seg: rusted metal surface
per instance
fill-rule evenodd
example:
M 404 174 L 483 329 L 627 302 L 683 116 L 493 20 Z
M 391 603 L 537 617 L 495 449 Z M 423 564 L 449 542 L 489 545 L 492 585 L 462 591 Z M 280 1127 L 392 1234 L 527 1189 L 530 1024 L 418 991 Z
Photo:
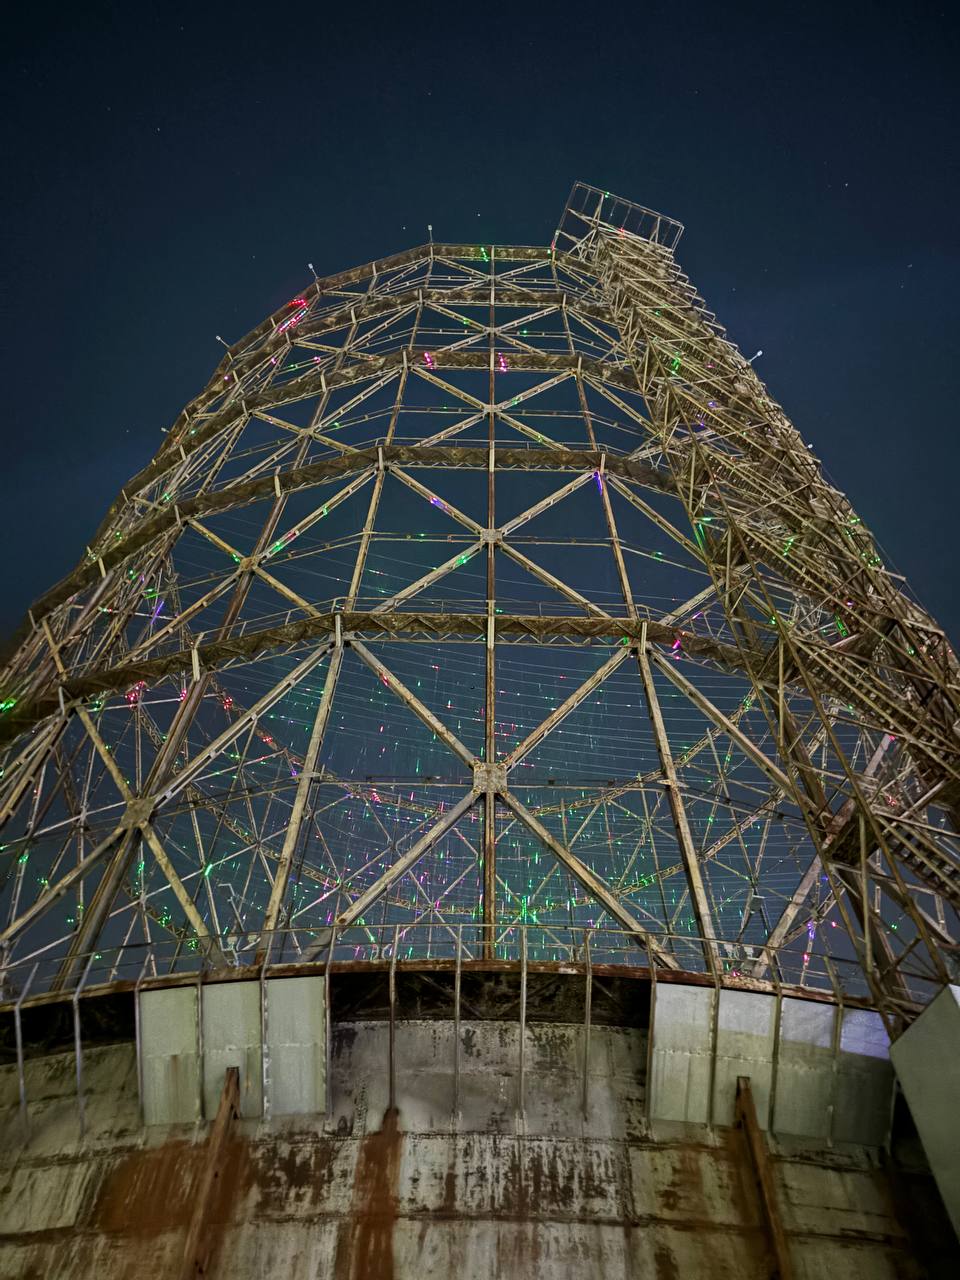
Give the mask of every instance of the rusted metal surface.
M 749 1077 L 741 1077 L 737 1079 L 736 1102 L 736 1113 L 737 1126 L 742 1129 L 755 1182 L 773 1262 L 770 1272 L 771 1280 L 794 1280 L 795 1273 L 780 1211 L 771 1163 L 762 1132 L 759 1127 Z
M 192 1280 L 209 1275 L 212 1245 L 209 1223 L 210 1206 L 228 1154 L 228 1140 L 231 1128 L 239 1113 L 239 1071 L 235 1066 L 226 1069 L 219 1106 L 205 1148 L 200 1176 L 193 1203 L 193 1208 L 184 1246 L 181 1280 Z

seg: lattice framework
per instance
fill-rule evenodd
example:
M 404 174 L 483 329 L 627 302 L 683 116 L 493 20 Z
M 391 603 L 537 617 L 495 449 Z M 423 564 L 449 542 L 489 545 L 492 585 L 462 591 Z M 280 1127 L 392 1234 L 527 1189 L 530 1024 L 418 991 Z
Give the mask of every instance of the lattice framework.
M 314 284 L 229 350 L 206 390 L 180 415 L 153 461 L 123 489 L 75 571 L 36 604 L 11 647 L 3 677 L 3 963 L 11 992 L 18 966 L 41 962 L 51 989 L 70 988 L 94 961 L 115 978 L 134 949 L 166 939 L 166 963 L 257 963 L 266 948 L 310 959 L 332 945 L 370 956 L 393 929 L 412 955 L 443 957 L 458 938 L 472 955 L 515 955 L 521 926 L 541 958 L 560 957 L 573 932 L 591 929 L 607 958 L 709 972 L 719 981 L 826 984 L 867 996 L 896 1021 L 951 975 L 957 937 L 958 665 L 943 634 L 883 562 L 872 538 L 675 263 L 678 223 L 578 184 L 550 248 L 431 244 Z

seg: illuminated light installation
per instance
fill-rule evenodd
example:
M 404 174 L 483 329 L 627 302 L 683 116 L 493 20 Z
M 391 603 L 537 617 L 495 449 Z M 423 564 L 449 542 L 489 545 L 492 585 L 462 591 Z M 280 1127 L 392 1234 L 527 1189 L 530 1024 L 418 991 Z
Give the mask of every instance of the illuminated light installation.
M 35 963 L 34 991 L 136 976 L 139 966 L 250 965 L 275 960 L 485 957 L 562 962 L 589 941 L 594 962 L 696 972 L 720 983 L 841 992 L 872 1002 L 892 1024 L 909 1017 L 949 977 L 958 934 L 958 668 L 944 634 L 883 564 L 872 538 L 690 285 L 675 260 L 679 223 L 579 184 L 549 248 L 429 244 L 316 282 L 235 345 L 147 466 L 124 487 L 75 571 L 38 601 L 7 651 L 0 693 L 4 881 L 0 903 L 0 960 L 9 992 Z

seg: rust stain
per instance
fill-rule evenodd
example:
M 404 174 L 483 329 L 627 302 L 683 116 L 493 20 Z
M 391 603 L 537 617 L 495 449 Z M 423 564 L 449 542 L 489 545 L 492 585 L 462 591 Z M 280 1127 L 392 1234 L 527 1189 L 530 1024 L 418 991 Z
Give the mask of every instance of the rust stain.
M 660 1195 L 664 1207 L 671 1212 L 679 1211 L 696 1218 L 709 1218 L 709 1208 L 704 1195 L 702 1168 L 699 1151 L 685 1147 L 681 1147 L 670 1153 L 673 1164 L 673 1178 Z
M 397 1215 L 397 1187 L 401 1142 L 396 1108 L 385 1113 L 381 1131 L 368 1134 L 361 1141 L 357 1159 L 350 1221 L 342 1225 L 339 1232 L 334 1270 L 335 1280 L 394 1280 L 393 1230 Z
M 656 1247 L 654 1254 L 654 1260 L 657 1280 L 679 1280 L 679 1272 L 676 1260 L 666 1245 L 661 1244 Z
M 334 1178 L 336 1153 L 341 1144 L 327 1135 L 312 1135 L 308 1143 L 294 1141 L 287 1146 L 279 1142 L 272 1142 L 251 1152 L 254 1163 L 250 1173 L 259 1197 L 257 1215 L 304 1213 L 316 1212 L 326 1204 Z
M 201 1148 L 190 1142 L 177 1140 L 157 1147 L 133 1151 L 114 1162 L 105 1175 L 90 1215 L 90 1225 L 98 1231 L 146 1236 L 157 1235 L 178 1227 L 186 1227 L 192 1207 L 192 1193 L 198 1174 Z
M 206 1151 L 205 1144 L 174 1140 L 157 1147 L 133 1151 L 114 1162 L 104 1178 L 89 1216 L 89 1226 L 99 1232 L 148 1240 L 175 1230 L 186 1231 L 191 1218 L 197 1185 Z M 227 1225 L 242 1209 L 237 1210 L 254 1180 L 248 1141 L 236 1136 L 227 1144 L 211 1197 L 205 1232 L 206 1260 L 204 1275 L 213 1271 Z M 127 1273 L 132 1277 L 141 1273 L 136 1268 Z

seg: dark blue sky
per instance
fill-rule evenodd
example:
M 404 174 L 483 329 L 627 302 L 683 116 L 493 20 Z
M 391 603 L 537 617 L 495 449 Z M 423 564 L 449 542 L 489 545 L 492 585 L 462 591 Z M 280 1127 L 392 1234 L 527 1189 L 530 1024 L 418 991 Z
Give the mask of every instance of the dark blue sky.
M 149 459 L 183 403 L 201 388 L 222 353 L 216 333 L 233 342 L 308 280 L 308 260 L 322 275 L 421 242 L 431 221 L 438 239 L 546 244 L 573 180 L 582 178 L 684 221 L 679 260 L 747 355 L 764 348 L 757 368 L 925 604 L 959 640 L 960 608 L 952 525 L 957 468 L 955 300 L 960 293 L 956 78 L 960 57 L 956 10 L 923 4 L 402 6 L 398 7 L 233 4 L 130 3 L 7 9 L 4 26 L 2 130 L 6 197 L 0 210 L 8 301 L 3 314 L 7 541 L 0 630 L 10 631 L 32 599 L 72 566 L 120 485 Z

